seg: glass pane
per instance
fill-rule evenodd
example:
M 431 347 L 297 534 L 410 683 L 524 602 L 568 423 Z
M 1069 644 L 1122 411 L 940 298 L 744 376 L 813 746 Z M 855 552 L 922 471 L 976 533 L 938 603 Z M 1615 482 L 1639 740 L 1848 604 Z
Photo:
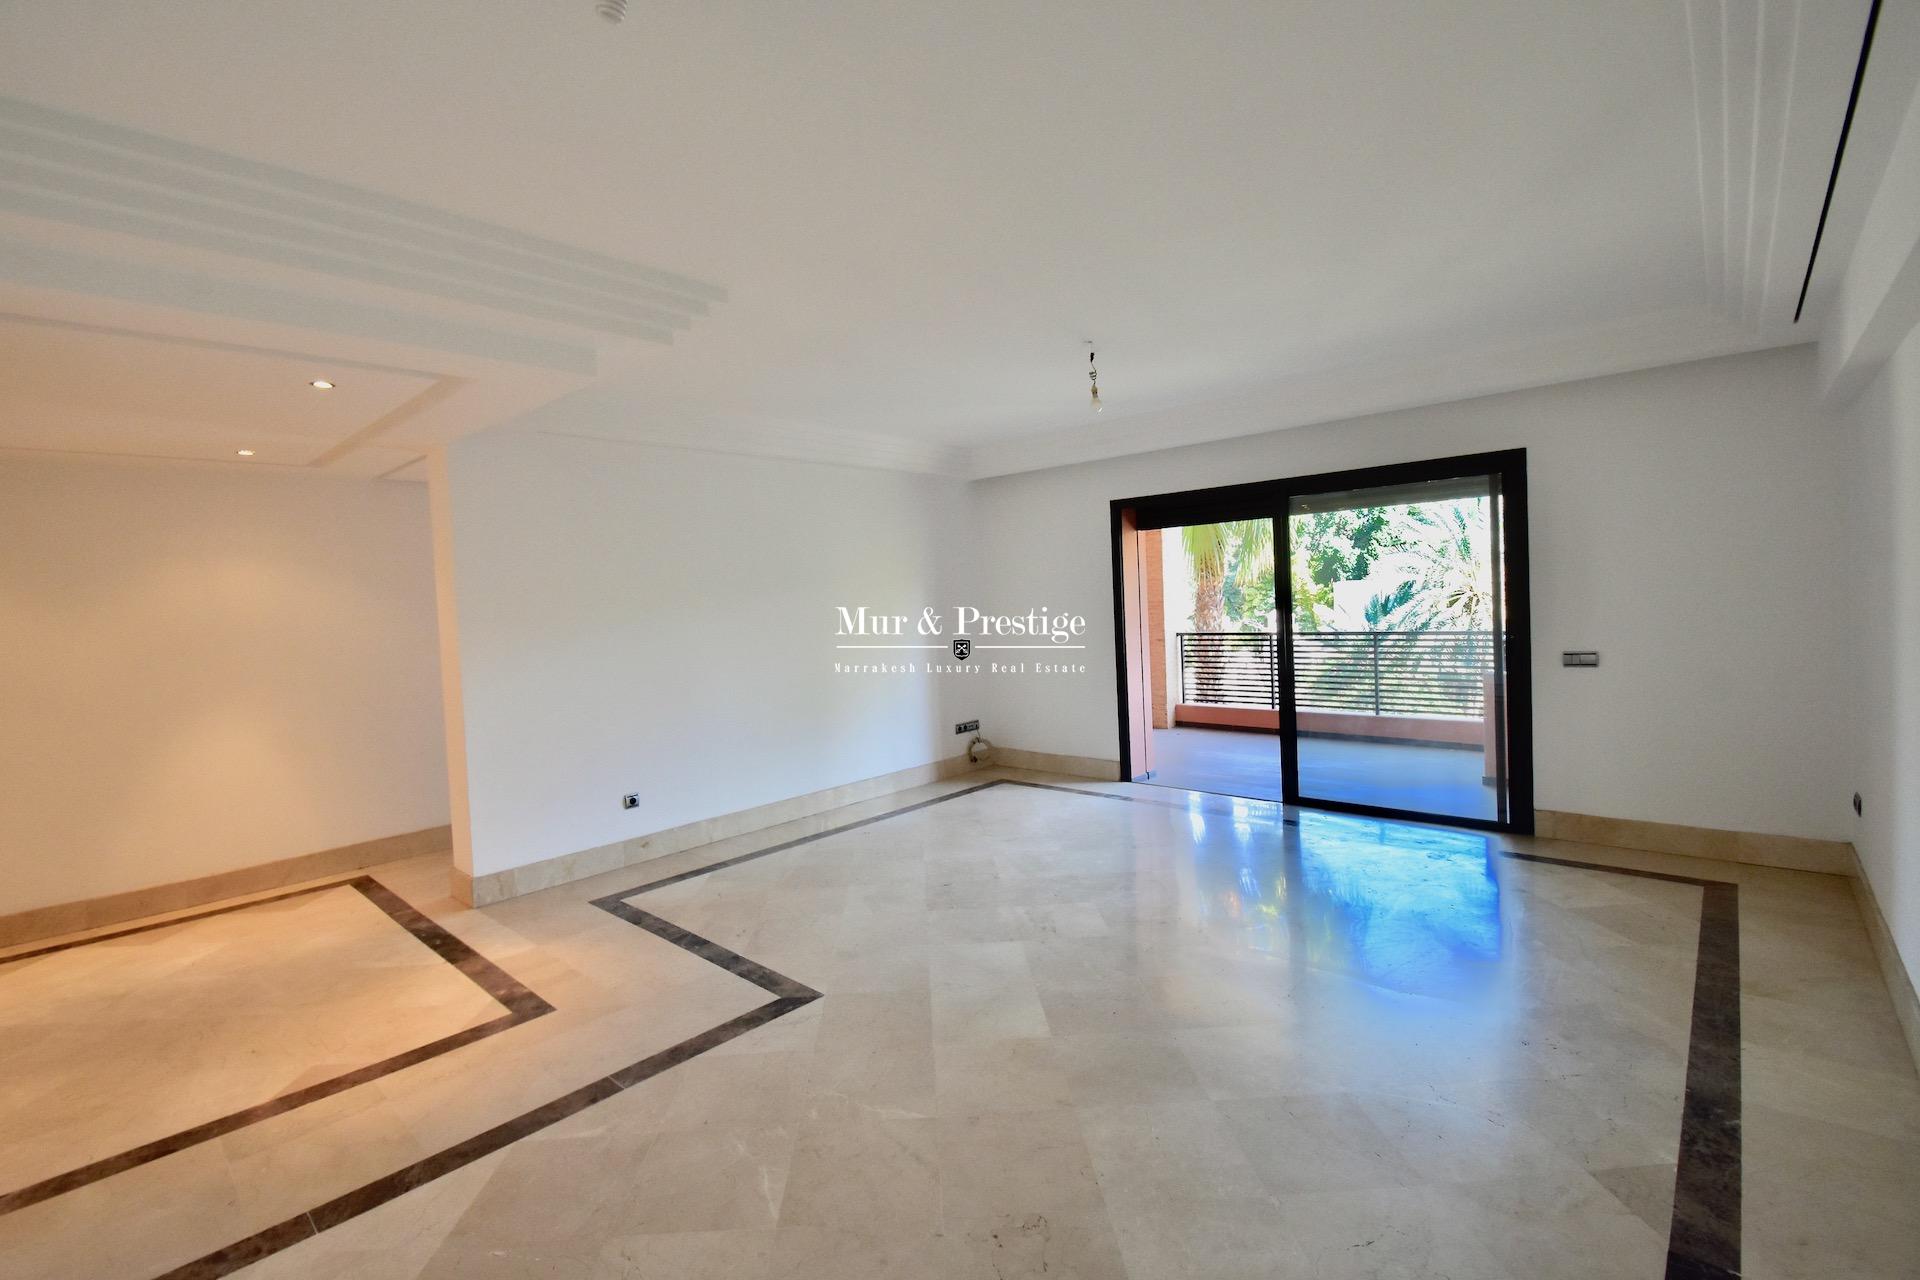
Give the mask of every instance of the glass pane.
M 1290 634 L 1300 797 L 1445 817 L 1505 820 L 1505 610 L 1497 477 L 1474 476 L 1408 485 L 1296 496 L 1288 511 Z
M 1279 729 L 1277 626 L 1283 589 L 1277 594 L 1273 519 L 1249 519 L 1147 531 L 1142 556 L 1146 608 L 1152 629 L 1152 777 L 1144 780 L 1172 787 L 1274 801 L 1283 799 Z

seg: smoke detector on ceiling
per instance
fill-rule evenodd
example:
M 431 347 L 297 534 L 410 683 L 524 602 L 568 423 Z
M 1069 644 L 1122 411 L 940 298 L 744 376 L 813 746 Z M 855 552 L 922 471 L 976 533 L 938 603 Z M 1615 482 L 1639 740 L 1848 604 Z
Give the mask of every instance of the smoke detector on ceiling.
M 610 24 L 618 24 L 622 22 L 626 14 L 628 0 L 596 0 L 595 9 L 601 18 Z

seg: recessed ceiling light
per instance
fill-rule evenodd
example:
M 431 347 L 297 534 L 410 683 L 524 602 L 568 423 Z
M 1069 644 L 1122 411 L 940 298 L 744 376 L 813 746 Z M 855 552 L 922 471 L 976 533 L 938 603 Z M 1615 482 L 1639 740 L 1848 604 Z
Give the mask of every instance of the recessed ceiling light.
M 236 451 L 238 456 L 243 457 L 254 457 L 255 451 L 251 449 L 240 449 Z
M 310 386 L 318 390 L 329 390 L 334 388 L 335 384 L 331 381 L 324 379 L 315 379 L 311 381 Z

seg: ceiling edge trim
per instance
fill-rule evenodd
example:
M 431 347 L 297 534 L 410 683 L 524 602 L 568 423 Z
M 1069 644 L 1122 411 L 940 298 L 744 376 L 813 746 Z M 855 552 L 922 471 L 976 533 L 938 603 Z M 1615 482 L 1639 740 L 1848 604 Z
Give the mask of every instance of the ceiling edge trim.
M 208 189 L 208 179 L 232 179 L 220 189 L 230 192 L 251 188 L 259 197 L 272 192 L 277 198 L 265 207 L 298 208 L 318 223 L 341 218 L 348 227 L 378 226 L 398 240 L 450 249 L 472 255 L 508 253 L 526 272 L 579 281 L 582 272 L 607 286 L 644 287 L 656 296 L 671 295 L 685 302 L 725 303 L 725 288 L 681 274 L 557 242 L 378 192 L 12 98 L 0 97 L 0 121 L 66 142 L 68 154 L 116 153 L 145 161 L 148 174 L 175 174 L 160 183 L 195 192 Z
M 965 456 L 960 449 L 904 439 L 811 427 L 771 428 L 731 425 L 700 430 L 650 429 L 644 432 L 615 434 L 584 429 L 536 428 L 538 434 L 622 445 L 662 447 L 714 453 L 952 477 L 965 475 Z
M 602 256 L 577 254 L 567 247 L 282 169 L 0 97 L 0 207 L 24 216 L 302 270 L 600 334 L 664 343 L 727 296 L 720 287 Z
M 134 262 L 108 260 L 0 237 L 0 277 L 27 286 L 292 327 L 354 336 L 413 349 L 423 348 L 585 377 L 595 375 L 599 353 L 589 345 L 362 304 L 339 298 L 213 277 Z

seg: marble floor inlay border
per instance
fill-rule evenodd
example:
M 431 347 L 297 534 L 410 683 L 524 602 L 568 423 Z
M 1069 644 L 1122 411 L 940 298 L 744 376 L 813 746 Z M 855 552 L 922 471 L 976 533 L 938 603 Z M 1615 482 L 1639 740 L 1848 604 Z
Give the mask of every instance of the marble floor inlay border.
M 1736 1280 L 1741 1266 L 1742 1138 L 1740 950 L 1737 884 L 1632 868 L 1611 867 L 1503 849 L 1505 857 L 1539 864 L 1608 871 L 1617 874 L 1697 886 L 1702 894 L 1688 1056 L 1665 1280 Z
M 163 1274 L 158 1280 L 207 1280 L 222 1277 L 360 1215 L 612 1097 L 690 1059 L 821 998 L 821 993 L 623 900 L 658 885 L 645 885 L 592 900 L 592 904 L 769 992 L 776 998 L 707 1030 L 592 1081 L 553 1100 L 348 1193 Z M 834 835 L 865 822 L 825 831 L 788 843 L 785 848 Z M 713 864 L 673 880 L 714 871 L 748 859 L 743 857 Z
M 214 1280 L 330 1229 L 625 1091 L 645 1080 L 822 998 L 822 993 L 633 905 L 629 898 L 991 788 L 1010 786 L 1179 809 L 1177 802 L 1015 779 L 997 779 L 593 899 L 592 904 L 765 989 L 774 999 L 686 1040 L 613 1072 L 422 1160 L 161 1275 L 157 1280 Z M 1737 884 L 1554 857 L 1499 848 L 1500 856 L 1518 861 L 1666 881 L 1702 888 L 1702 904 L 1686 1078 L 1665 1278 L 1669 1280 L 1732 1280 L 1740 1274 L 1740 1201 L 1741 1187 L 1739 930 Z M 1297 825 L 1296 817 L 1275 816 L 1281 825 Z
M 352 889 L 507 1010 L 505 1014 L 378 1061 L 66 1171 L 0 1195 L 0 1215 L 8 1214 L 369 1082 L 507 1030 L 552 1011 L 552 1005 L 372 877 L 363 875 L 1 956 L 0 967 L 72 949 L 341 888 Z

